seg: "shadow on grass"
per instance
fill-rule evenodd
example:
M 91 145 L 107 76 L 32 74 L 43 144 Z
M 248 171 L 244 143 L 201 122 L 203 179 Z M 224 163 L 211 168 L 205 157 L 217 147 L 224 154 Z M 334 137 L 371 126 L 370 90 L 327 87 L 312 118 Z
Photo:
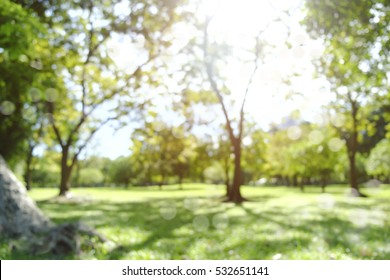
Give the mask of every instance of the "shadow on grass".
M 278 197 L 270 195 L 256 195 L 250 197 L 250 202 L 237 207 L 231 204 L 222 204 L 214 199 L 202 198 L 200 204 L 190 211 L 182 198 L 168 199 L 154 199 L 144 202 L 130 202 L 88 201 L 81 203 L 62 203 L 46 201 L 38 202 L 39 206 L 56 223 L 82 221 L 94 227 L 115 243 L 113 248 L 107 249 L 98 247 L 88 256 L 100 259 L 270 259 L 278 255 L 289 259 L 300 258 L 323 259 L 348 257 L 358 259 L 390 259 L 390 251 L 386 244 L 390 244 L 389 224 L 381 226 L 369 223 L 364 227 L 354 224 L 347 216 L 332 210 L 313 209 L 313 205 L 296 208 L 278 206 L 271 208 L 258 208 L 264 203 Z M 7 259 L 52 258 L 49 256 L 27 256 L 17 252 L 3 253 Z M 357 206 L 352 203 L 339 203 L 337 207 L 346 211 L 364 207 L 368 210 L 374 206 L 375 202 L 369 205 Z M 219 215 L 228 215 L 227 227 L 215 226 L 215 218 Z M 203 222 L 195 223 L 195 217 L 203 216 Z M 164 209 L 173 212 L 164 218 Z M 80 256 L 71 255 L 65 258 L 80 258 Z M 331 252 L 342 252 L 334 257 Z
M 330 211 L 320 210 L 321 217 L 307 217 L 304 219 L 300 219 L 300 215 L 304 214 L 305 210 L 301 208 L 292 210 L 288 214 L 280 206 L 278 210 L 259 213 L 255 212 L 245 205 L 241 207 L 247 215 L 264 223 L 276 224 L 285 231 L 295 231 L 299 237 L 302 234 L 312 236 L 314 243 L 319 243 L 316 249 L 322 250 L 324 246 L 330 249 L 337 248 L 342 250 L 345 254 L 357 259 L 390 259 L 390 246 L 390 225 L 388 220 L 377 223 L 376 221 L 370 220 L 370 217 L 364 217 L 365 214 L 357 212 L 357 216 L 344 216 L 340 217 L 336 211 Z M 364 209 L 368 211 L 373 209 L 374 203 L 370 205 L 358 206 L 348 203 L 338 203 L 339 208 L 355 211 L 360 211 Z M 331 253 L 330 258 L 335 258 Z

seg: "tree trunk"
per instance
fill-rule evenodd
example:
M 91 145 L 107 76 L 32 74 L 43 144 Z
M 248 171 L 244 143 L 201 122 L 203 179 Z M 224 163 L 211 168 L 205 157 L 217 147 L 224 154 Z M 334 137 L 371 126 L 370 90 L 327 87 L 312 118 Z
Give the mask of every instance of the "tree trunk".
M 299 181 L 299 187 L 301 192 L 304 192 L 304 178 L 302 177 Z
M 324 174 L 322 174 L 321 179 L 321 187 L 322 193 L 325 193 L 326 190 L 325 190 L 327 183 L 327 176 Z
M 149 167 L 148 166 L 145 178 L 146 181 L 148 186 L 152 185 L 153 181 L 152 183 L 151 168 Z
M 224 164 L 225 164 L 224 168 L 225 174 L 225 178 L 226 194 L 226 198 L 229 199 L 230 197 L 231 187 L 229 175 L 230 171 L 230 164 L 229 166 L 230 160 L 230 154 L 229 157 L 225 158 Z
M 356 166 L 355 155 L 351 150 L 349 157 L 348 155 L 350 168 L 349 173 L 350 185 L 352 189 L 358 190 L 358 186 L 357 177 Z
M 182 190 L 183 190 L 183 176 L 184 178 L 183 174 L 180 174 L 179 177 L 179 189 Z
M 90 239 L 96 236 L 100 242 L 107 242 L 106 238 L 88 226 L 81 223 L 66 224 L 55 226 L 40 210 L 32 199 L 26 195 L 26 189 L 22 184 L 8 168 L 3 158 L 0 155 L 0 236 L 9 239 L 18 239 L 14 249 L 33 255 L 45 254 L 49 253 L 59 258 L 63 256 L 75 253 L 80 253 L 82 249 L 87 244 L 82 240 L 88 240 L 88 246 L 90 246 Z M 86 235 L 87 239 L 80 239 L 80 235 Z
M 236 203 L 240 203 L 244 201 L 244 199 L 241 194 L 240 189 L 242 182 L 242 178 L 241 157 L 241 141 L 237 138 L 234 143 L 234 174 L 233 181 L 232 185 L 230 189 L 228 201 Z
M 70 179 L 73 166 L 74 165 L 68 165 L 68 152 L 65 148 L 62 153 L 61 166 L 61 172 L 60 191 L 59 196 L 69 196 L 70 186 Z
M 200 182 L 204 184 L 205 182 L 205 178 L 203 170 L 200 175 Z
M 349 173 L 349 177 L 351 190 L 351 194 L 352 196 L 361 197 L 365 197 L 367 196 L 362 193 L 361 193 L 358 186 L 357 175 L 356 162 L 355 157 L 355 153 L 348 153 L 349 162 L 350 168 Z
M 285 183 L 287 187 L 290 187 L 290 180 L 289 176 L 285 176 L 284 179 Z
M 366 195 L 362 194 L 359 189 L 358 184 L 357 177 L 356 160 L 357 146 L 358 142 L 357 125 L 357 115 L 358 109 L 354 103 L 352 105 L 352 134 L 347 140 L 347 149 L 350 169 L 349 172 L 349 178 L 352 196 L 362 197 L 366 197 Z
M 31 169 L 32 161 L 33 157 L 33 153 L 35 146 L 33 146 L 29 145 L 29 147 L 26 162 L 26 166 L 24 178 L 25 179 L 26 187 L 27 190 L 30 190 L 32 186 Z
M 230 199 L 231 189 L 230 181 L 228 180 L 225 181 L 226 193 L 225 195 L 226 199 L 230 200 L 228 199 Z
M 4 160 L 0 155 L 0 236 L 14 237 L 27 236 L 34 233 L 47 231 L 52 224 L 50 221 L 39 209 L 31 198 L 26 195 L 26 189 L 22 184 L 8 168 Z
M 298 186 L 298 182 L 297 175 L 294 175 L 292 181 L 293 179 L 293 183 L 292 183 L 294 187 L 297 187 Z
M 69 166 L 62 166 L 61 170 L 61 174 L 60 191 L 59 196 L 67 196 L 69 195 L 70 187 L 70 178 L 71 170 Z
M 164 185 L 165 177 L 166 176 L 164 171 L 163 173 L 162 171 L 162 177 L 160 182 L 159 183 L 159 190 L 162 190 L 162 186 Z

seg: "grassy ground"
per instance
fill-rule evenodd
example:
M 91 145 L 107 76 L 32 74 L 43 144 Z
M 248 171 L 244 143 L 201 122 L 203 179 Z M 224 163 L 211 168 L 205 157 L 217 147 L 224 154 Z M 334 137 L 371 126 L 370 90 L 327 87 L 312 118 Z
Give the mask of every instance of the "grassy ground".
M 305 194 L 296 189 L 281 187 L 243 187 L 243 194 L 252 201 L 239 206 L 228 203 L 221 203 L 219 199 L 224 191 L 222 186 L 187 184 L 182 191 L 176 186 L 170 186 L 161 191 L 154 187 L 146 188 L 119 189 L 114 188 L 74 189 L 74 194 L 87 199 L 77 203 L 60 203 L 49 200 L 58 193 L 53 189 L 36 189 L 30 192 L 31 196 L 49 217 L 58 223 L 80 220 L 94 227 L 109 238 L 113 242 L 94 248 L 87 249 L 82 255 L 71 256 L 67 258 L 84 259 L 390 259 L 390 186 L 363 190 L 371 196 L 367 198 L 350 198 L 345 194 L 348 190 L 346 186 L 329 186 L 326 194 L 321 194 L 319 188 L 307 188 Z M 9 245 L 3 241 L 0 245 L 0 257 L 4 259 L 31 258 L 30 256 L 11 251 Z

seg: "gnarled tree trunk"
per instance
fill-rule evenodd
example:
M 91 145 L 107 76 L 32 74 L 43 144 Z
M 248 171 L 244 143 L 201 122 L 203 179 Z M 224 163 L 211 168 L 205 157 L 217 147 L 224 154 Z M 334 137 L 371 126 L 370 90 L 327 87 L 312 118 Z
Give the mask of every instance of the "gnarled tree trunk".
M 4 237 L 10 239 L 25 237 L 26 246 L 23 246 L 23 250 L 27 250 L 30 254 L 37 254 L 50 253 L 58 256 L 80 252 L 80 236 L 85 235 L 89 237 L 96 236 L 100 242 L 107 242 L 106 238 L 87 226 L 81 223 L 66 224 L 55 226 L 40 210 L 31 198 L 27 196 L 26 189 L 7 166 L 0 154 L 0 237 Z
M 31 198 L 27 196 L 25 187 L 21 183 L 15 176 L 12 171 L 8 168 L 4 160 L 0 155 L 0 236 L 14 237 L 25 236 L 39 232 L 48 230 L 52 224 L 48 218 L 42 213 Z

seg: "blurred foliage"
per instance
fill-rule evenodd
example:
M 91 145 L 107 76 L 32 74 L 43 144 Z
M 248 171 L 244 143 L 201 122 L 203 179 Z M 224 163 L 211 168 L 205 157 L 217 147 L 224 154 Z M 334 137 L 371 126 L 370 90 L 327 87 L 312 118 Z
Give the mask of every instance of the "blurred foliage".
M 329 1 L 307 0 L 305 25 L 311 36 L 323 41 L 325 51 L 321 59 L 315 62 L 318 72 L 331 83 L 331 89 L 336 95 L 336 101 L 328 106 L 325 124 L 307 123 L 299 119 L 299 114 L 288 116 L 290 123 L 281 121 L 268 131 L 259 128 L 242 115 L 233 113 L 235 99 L 225 84 L 224 67 L 233 53 L 228 44 L 208 37 L 208 49 L 204 49 L 204 22 L 190 11 L 195 3 L 182 0 L 93 1 L 21 0 L 0 0 L 0 153 L 15 167 L 25 166 L 25 181 L 32 180 L 33 186 L 52 186 L 71 182 L 75 185 L 143 185 L 181 183 L 185 181 L 210 182 L 233 184 L 234 157 L 241 153 L 240 174 L 244 183 L 255 182 L 264 177 L 273 182 L 291 185 L 306 184 L 323 184 L 347 180 L 353 160 L 357 180 L 360 184 L 369 176 L 385 176 L 387 167 L 384 139 L 390 132 L 390 126 L 387 54 L 390 48 L 387 27 L 390 17 L 390 3 L 385 0 Z M 117 128 L 130 122 L 140 124 L 132 135 L 131 155 L 112 160 L 95 156 L 79 159 L 97 131 L 105 124 L 114 121 Z M 180 78 L 175 78 L 180 88 L 171 93 L 166 77 L 173 77 L 175 73 L 166 73 L 170 62 L 164 56 L 174 56 L 170 48 L 175 41 L 175 24 L 183 26 L 194 25 L 194 33 L 184 47 L 178 51 L 182 58 Z M 123 69 L 117 65 L 111 43 L 128 40 L 146 60 Z M 216 129 L 214 135 L 197 135 L 193 129 L 212 124 L 217 115 L 210 114 L 222 105 L 226 110 L 228 134 Z M 250 50 L 255 68 L 264 60 L 268 50 L 273 49 L 258 36 Z M 160 105 L 157 101 L 170 101 L 163 105 L 180 121 L 159 119 Z M 221 59 L 225 63 L 209 65 L 214 76 L 206 77 L 205 65 Z M 203 61 L 208 54 L 214 61 Z M 266 46 L 260 52 L 259 44 Z M 217 87 L 212 89 L 213 78 Z M 223 117 L 214 122 L 223 122 Z M 243 121 L 240 129 L 240 117 Z
M 383 139 L 372 149 L 366 163 L 366 167 L 368 174 L 375 176 L 381 179 L 385 179 L 389 180 L 390 174 L 390 139 Z
M 0 3 L 0 106 L 0 154 L 12 165 L 23 156 L 26 149 L 26 141 L 30 136 L 33 124 L 25 120 L 24 110 L 29 106 L 33 106 L 34 101 L 29 94 L 29 90 L 36 80 L 37 81 L 42 72 L 50 72 L 50 69 L 42 69 L 42 65 L 41 61 L 48 52 L 44 49 L 47 45 L 47 41 L 44 37 L 46 30 L 42 24 L 35 17 L 18 5 L 8 0 L 1 0 Z
M 318 72 L 330 82 L 331 88 L 336 95 L 336 99 L 331 105 L 330 112 L 338 117 L 343 116 L 345 122 L 335 126 L 341 138 L 345 140 L 348 156 L 350 173 L 349 180 L 352 188 L 357 189 L 358 178 L 357 169 L 359 169 L 357 159 L 359 150 L 365 145 L 366 152 L 370 148 L 367 134 L 371 136 L 371 142 L 377 142 L 381 139 L 374 136 L 371 122 L 378 124 L 378 120 L 368 118 L 370 113 L 376 109 L 367 109 L 367 104 L 371 107 L 384 108 L 383 105 L 388 106 L 390 98 L 388 87 L 388 61 L 387 54 L 390 48 L 390 41 L 388 35 L 388 22 L 390 18 L 390 4 L 387 0 L 375 1 L 366 0 L 350 1 L 345 0 L 337 1 L 306 0 L 306 7 L 307 14 L 304 22 L 310 35 L 324 42 L 325 50 L 320 60 L 316 63 Z M 362 145 L 364 135 L 366 142 Z
M 167 38 L 173 25 L 186 15 L 177 11 L 178 5 L 187 1 L 171 0 L 162 1 L 152 0 L 124 1 L 116 0 L 99 2 L 93 1 L 53 1 L 49 0 L 37 1 L 22 0 L 10 1 L 2 0 L 0 21 L 2 28 L 0 47 L 1 73 L 0 90 L 8 95 L 2 95 L 2 111 L 10 110 L 10 105 L 13 112 L 0 115 L 7 122 L 1 128 L 2 153 L 7 159 L 22 149 L 17 149 L 17 145 L 28 139 L 27 174 L 31 171 L 30 164 L 35 146 L 42 142 L 46 145 L 56 145 L 62 151 L 60 193 L 64 194 L 69 190 L 71 174 L 80 154 L 89 143 L 96 132 L 107 123 L 130 114 L 144 106 L 145 100 L 136 94 L 138 89 L 160 85 L 160 81 L 156 78 L 157 64 L 152 63 L 170 43 Z M 124 69 L 119 67 L 113 57 L 116 55 L 110 44 L 126 39 L 137 47 L 141 57 L 145 56 L 144 61 L 134 61 Z M 39 114 L 25 122 L 22 118 L 22 109 L 34 110 L 34 106 L 49 115 Z M 46 132 L 42 132 L 41 126 L 50 129 L 51 136 L 46 139 L 41 139 Z M 41 102 L 40 94 L 44 95 L 43 106 L 29 103 L 32 95 L 35 103 Z M 32 125 L 40 133 L 30 134 Z M 103 108 L 108 112 L 103 114 L 99 111 Z M 51 143 L 46 142 L 50 137 Z
M 78 177 L 78 185 L 81 186 L 95 186 L 102 185 L 104 180 L 104 176 L 102 172 L 99 169 L 95 168 L 87 168 L 80 170 Z
M 131 158 L 127 157 L 120 157 L 108 163 L 110 164 L 106 167 L 108 168 L 107 173 L 108 171 L 109 182 L 119 186 L 123 185 L 127 187 L 128 187 L 130 183 L 138 183 L 137 180 L 137 175 L 139 175 L 134 172 L 135 167 L 134 166 Z

